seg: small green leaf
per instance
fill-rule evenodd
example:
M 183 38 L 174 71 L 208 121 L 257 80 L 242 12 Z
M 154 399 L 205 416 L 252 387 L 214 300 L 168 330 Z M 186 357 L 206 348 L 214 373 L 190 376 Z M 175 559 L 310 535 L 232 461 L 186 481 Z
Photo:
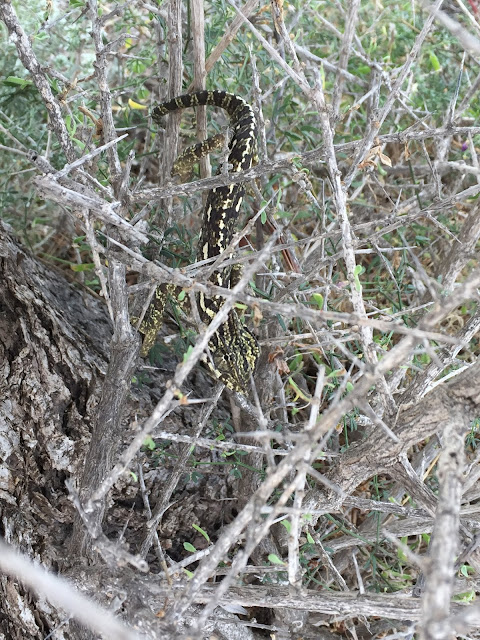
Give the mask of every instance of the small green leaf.
M 268 560 L 273 564 L 285 566 L 285 564 L 277 555 L 272 553 L 268 555 Z
M 186 542 L 184 542 L 183 545 L 185 549 L 186 550 L 192 553 L 194 553 L 197 551 L 195 547 L 190 543 Z
M 94 263 L 85 263 L 83 264 L 72 264 L 70 265 L 70 269 L 75 272 L 82 272 L 94 270 L 95 267 Z
M 287 328 L 283 319 L 279 314 L 276 314 L 277 321 L 278 321 L 281 327 L 284 331 L 287 331 Z
M 334 378 L 342 377 L 345 373 L 345 370 L 343 369 L 334 369 L 327 375 L 327 379 Z
M 304 132 L 309 132 L 321 135 L 321 130 L 317 127 L 311 125 L 305 124 L 304 123 L 301 127 L 301 131 Z M 305 170 L 305 173 L 308 173 L 308 170 Z
M 82 141 L 74 137 L 72 137 L 72 142 L 74 142 L 81 151 L 84 151 L 86 147 L 86 144 Z
M 14 86 L 18 86 L 23 89 L 27 86 L 34 84 L 31 80 L 13 76 L 9 76 L 3 80 L 3 83 L 7 85 Z
M 283 189 L 279 188 L 276 195 L 276 205 L 275 205 L 277 209 L 281 206 L 280 205 L 282 199 L 283 193 Z
M 156 444 L 152 437 L 150 435 L 146 437 L 143 443 L 143 445 L 146 449 L 147 448 L 152 451 L 156 449 Z
M 309 532 L 307 532 L 307 542 L 310 544 L 315 544 L 315 542 L 313 538 Z
M 187 361 L 191 354 L 193 350 L 193 346 L 190 345 L 187 350 L 184 354 L 183 357 L 183 362 L 185 363 Z
M 177 297 L 177 299 L 179 302 L 183 302 L 185 300 L 186 294 L 186 292 L 183 288 L 179 293 Z
M 303 366 L 303 354 L 299 353 L 292 359 L 289 366 L 290 370 L 292 373 L 300 371 Z
M 323 65 L 320 65 L 319 73 L 322 86 L 323 90 L 325 89 L 325 82 L 326 80 L 325 75 L 325 71 Z
M 292 532 L 291 531 L 291 522 L 287 519 L 285 519 L 281 521 L 281 524 L 284 526 L 288 533 Z
M 189 579 L 192 579 L 194 575 L 194 573 L 184 568 L 185 569 L 183 569 Z
M 136 74 L 140 75 L 145 69 L 146 68 L 145 63 L 139 60 L 133 60 L 130 66 L 131 71 Z
M 261 213 L 261 222 L 263 226 L 266 222 L 267 220 L 267 212 L 266 207 L 265 205 Z
M 199 526 L 195 524 L 192 524 L 193 528 L 199 532 L 207 541 L 208 542 L 210 542 L 210 539 L 208 533 L 205 531 Z
M 367 65 L 359 65 L 356 70 L 358 75 L 367 75 L 371 73 L 371 67 Z
M 430 63 L 434 71 L 437 72 L 441 70 L 441 65 L 438 58 L 435 53 L 431 51 L 429 54 L 429 57 Z
M 475 590 L 471 590 L 466 592 L 455 595 L 453 598 L 454 601 L 467 603 L 471 602 L 475 600 L 476 596 Z
M 76 133 L 77 124 L 74 118 L 69 114 L 65 117 L 65 123 L 68 133 L 72 136 Z
M 307 397 L 305 394 L 298 386 L 291 377 L 290 378 L 289 376 L 288 381 L 294 390 L 296 394 L 296 396 L 295 401 L 299 398 L 307 402 L 311 402 L 311 398 Z
M 463 576 L 467 578 L 469 577 L 468 569 L 469 570 L 473 572 L 473 569 L 467 565 L 463 564 L 460 568 L 460 571 Z
M 314 293 L 311 297 L 312 301 L 316 304 L 319 309 L 322 310 L 324 302 L 324 298 L 322 294 L 318 293 Z
M 129 472 L 135 482 L 138 482 L 138 476 L 133 472 L 131 471 Z
M 357 292 L 361 292 L 362 288 L 362 286 L 359 279 L 359 275 L 363 273 L 364 269 L 362 265 L 356 265 L 354 269 L 354 274 L 353 272 L 355 283 L 355 288 Z

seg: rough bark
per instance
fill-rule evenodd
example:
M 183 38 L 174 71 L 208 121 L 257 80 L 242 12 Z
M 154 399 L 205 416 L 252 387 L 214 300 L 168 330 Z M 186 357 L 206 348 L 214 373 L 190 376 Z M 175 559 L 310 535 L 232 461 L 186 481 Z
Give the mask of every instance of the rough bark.
M 61 274 L 57 274 L 37 261 L 15 241 L 4 226 L 0 226 L 0 398 L 0 449 L 1 467 L 0 494 L 1 532 L 5 540 L 54 571 L 62 564 L 74 513 L 65 485 L 65 479 L 78 476 L 82 467 L 101 386 L 101 381 L 107 366 L 107 352 L 111 331 L 103 303 L 69 284 Z M 52 621 L 48 606 L 41 606 L 16 582 L 2 575 L 0 602 L 0 629 L 8 639 L 43 638 Z

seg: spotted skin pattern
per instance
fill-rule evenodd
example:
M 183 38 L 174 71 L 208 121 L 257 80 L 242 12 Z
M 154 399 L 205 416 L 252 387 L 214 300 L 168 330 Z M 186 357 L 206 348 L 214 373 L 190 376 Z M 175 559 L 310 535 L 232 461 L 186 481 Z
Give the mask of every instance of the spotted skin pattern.
M 255 115 L 250 105 L 238 96 L 221 91 L 202 91 L 180 96 L 155 107 L 152 114 L 153 120 L 158 123 L 166 114 L 186 108 L 207 105 L 223 108 L 229 116 L 232 135 L 229 145 L 228 163 L 232 172 L 240 172 L 250 169 L 257 160 L 257 128 Z M 209 342 L 209 349 L 212 357 L 207 363 L 214 375 L 232 390 L 244 393 L 248 390 L 251 376 L 254 372 L 259 355 L 259 348 L 255 338 L 248 328 L 243 325 L 236 311 L 232 310 Z M 215 188 L 208 192 L 197 256 L 198 261 L 214 258 L 224 252 L 232 240 L 245 192 L 245 184 L 232 184 Z M 166 299 L 165 291 L 158 288 L 140 330 L 144 335 L 142 353 L 148 352 L 153 345 L 162 320 Z M 207 297 L 200 293 L 199 300 L 199 311 L 202 321 L 209 324 L 224 303 L 220 296 Z M 186 150 L 176 163 L 181 168 L 190 161 L 191 156 L 197 158 L 206 154 L 213 143 L 210 139 Z M 232 277 L 238 278 L 238 271 L 229 267 L 215 272 L 210 278 L 213 284 L 227 288 L 232 287 Z
M 213 136 L 212 136 L 202 142 L 194 144 L 184 150 L 174 163 L 172 170 L 172 176 L 178 176 L 180 182 L 184 182 L 188 179 L 193 167 L 197 161 L 212 152 L 221 150 L 225 143 L 225 134 L 218 134 Z

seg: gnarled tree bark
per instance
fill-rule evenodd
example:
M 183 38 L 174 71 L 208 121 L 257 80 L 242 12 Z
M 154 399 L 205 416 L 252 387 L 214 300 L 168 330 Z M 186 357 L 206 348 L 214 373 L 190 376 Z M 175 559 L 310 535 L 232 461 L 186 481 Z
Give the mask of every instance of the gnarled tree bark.
M 63 561 L 63 551 L 71 528 L 74 512 L 65 487 L 67 476 L 77 476 L 83 465 L 85 453 L 106 367 L 111 330 L 104 306 L 89 294 L 85 294 L 69 284 L 64 277 L 43 265 L 19 245 L 4 226 L 0 225 L 0 403 L 0 455 L 1 465 L 0 492 L 1 532 L 6 540 L 52 569 L 57 570 Z M 31 595 L 13 580 L 2 575 L 0 597 L 0 629 L 6 637 L 14 639 L 41 638 L 51 622 L 47 606 L 44 610 L 45 620 L 37 603 L 32 603 Z

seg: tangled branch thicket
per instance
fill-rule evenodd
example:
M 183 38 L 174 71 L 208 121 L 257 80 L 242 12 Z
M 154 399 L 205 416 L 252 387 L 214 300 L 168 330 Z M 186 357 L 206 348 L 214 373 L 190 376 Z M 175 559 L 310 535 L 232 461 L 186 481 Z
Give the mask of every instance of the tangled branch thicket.
M 0 638 L 175 638 L 186 637 L 245 638 L 480 638 L 478 531 L 480 368 L 478 364 L 480 193 L 478 104 L 480 33 L 477 0 L 391 3 L 349 1 L 270 2 L 128 0 L 123 3 L 93 0 L 0 1 L 3 47 L 0 95 L 0 255 L 2 270 L 0 453 L 0 502 L 3 542 L 0 548 Z M 197 175 L 182 185 L 170 179 L 171 167 L 183 148 L 222 129 L 226 119 L 214 110 L 171 114 L 158 131 L 148 116 L 153 105 L 169 97 L 205 87 L 239 94 L 255 107 L 259 123 L 260 164 L 244 174 L 229 175 L 220 151 L 218 175 L 211 177 L 210 160 L 201 158 Z M 216 385 L 200 364 L 210 338 L 236 305 L 254 328 L 263 351 L 249 398 Z M 232 250 L 205 264 L 194 263 L 202 200 L 208 188 L 240 181 L 250 184 Z M 157 286 L 174 283 L 193 304 L 188 318 L 172 299 L 172 314 L 148 360 L 139 362 L 139 339 L 129 320 L 143 315 Z M 198 292 L 223 296 L 226 301 L 209 327 L 202 327 L 195 309 Z M 243 264 L 243 276 L 232 290 L 211 285 L 210 273 L 229 264 Z

